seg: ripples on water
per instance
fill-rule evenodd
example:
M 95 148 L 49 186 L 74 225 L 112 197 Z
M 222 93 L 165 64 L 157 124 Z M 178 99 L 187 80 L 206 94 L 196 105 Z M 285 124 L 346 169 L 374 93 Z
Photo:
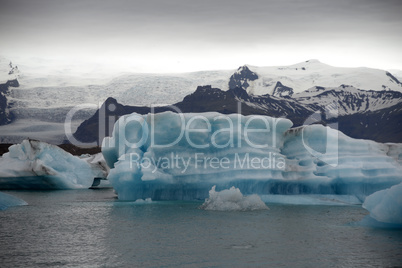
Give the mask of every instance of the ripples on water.
M 207 211 L 198 209 L 200 202 L 157 202 L 147 203 L 121 202 L 117 201 L 111 189 L 101 190 L 81 190 L 38 192 L 28 192 L 6 191 L 27 201 L 29 205 L 0 211 L 0 267 L 145 267 L 172 266 L 199 267 L 222 266 L 292 267 L 386 267 L 402 265 L 402 230 L 376 229 L 355 224 L 366 216 L 367 212 L 359 206 L 301 206 L 269 205 L 270 210 L 246 212 L 229 212 Z

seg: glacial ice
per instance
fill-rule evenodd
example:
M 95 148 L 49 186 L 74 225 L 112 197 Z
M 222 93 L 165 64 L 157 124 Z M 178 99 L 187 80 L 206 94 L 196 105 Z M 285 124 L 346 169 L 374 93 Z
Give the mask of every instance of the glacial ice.
M 219 192 L 215 191 L 216 186 L 213 186 L 209 193 L 209 197 L 205 201 L 199 208 L 206 210 L 227 211 L 242 211 L 263 210 L 268 208 L 258 195 L 255 194 L 247 196 L 243 195 L 238 188 L 232 187 L 230 189 L 226 189 Z
M 89 188 L 92 184 L 94 177 L 99 175 L 99 170 L 91 168 L 90 164 L 83 160 L 66 152 L 59 147 L 42 142 L 31 140 L 25 140 L 20 144 L 13 145 L 9 148 L 9 152 L 3 155 L 0 159 L 0 189 L 68 189 Z
M 307 195 L 314 198 L 307 202 L 330 203 L 362 203 L 366 196 L 402 182 L 402 144 L 382 144 L 371 141 L 353 139 L 333 129 L 319 125 L 311 125 L 291 129 L 292 121 L 285 119 L 277 119 L 266 116 L 242 116 L 237 114 L 225 115 L 217 113 L 180 114 L 166 113 L 144 115 L 134 114 L 123 116 L 115 124 L 112 137 L 104 138 L 102 152 L 108 165 L 111 169 L 108 178 L 121 200 L 133 200 L 151 198 L 155 200 L 203 200 L 208 197 L 209 190 L 215 185 L 218 192 L 235 186 L 245 195 L 257 194 L 267 200 L 280 200 L 279 195 Z
M 362 206 L 369 211 L 371 217 L 380 222 L 402 225 L 402 183 L 398 184 L 391 187 L 392 188 L 382 190 L 374 193 L 366 198 Z
M 4 210 L 10 207 L 15 206 L 27 205 L 27 203 L 23 200 L 12 195 L 0 192 L 0 211 L 3 210 Z

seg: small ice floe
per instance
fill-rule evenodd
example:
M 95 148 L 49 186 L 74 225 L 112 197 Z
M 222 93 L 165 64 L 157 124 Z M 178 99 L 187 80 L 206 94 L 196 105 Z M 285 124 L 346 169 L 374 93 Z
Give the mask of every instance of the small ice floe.
M 245 211 L 260 210 L 269 209 L 259 196 L 255 194 L 249 196 L 245 196 L 241 193 L 239 189 L 234 187 L 220 191 L 215 191 L 216 186 L 213 186 L 209 193 L 209 198 L 206 198 L 204 203 L 199 207 L 205 210 L 228 211 Z

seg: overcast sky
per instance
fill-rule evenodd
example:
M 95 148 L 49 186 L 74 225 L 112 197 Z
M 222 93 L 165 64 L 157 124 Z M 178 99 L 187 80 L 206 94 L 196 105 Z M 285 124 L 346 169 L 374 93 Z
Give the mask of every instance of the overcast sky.
M 81 0 L 77 1 L 59 0 L 0 0 L 0 54 L 9 57 L 24 57 L 55 58 L 68 61 L 79 59 L 119 66 L 134 65 L 145 71 L 190 71 L 208 69 L 233 69 L 244 64 L 265 66 L 294 64 L 309 59 L 317 59 L 329 65 L 350 67 L 363 66 L 386 69 L 402 69 L 402 0 L 310 0 L 306 1 L 262 0 L 144 0 L 137 1 L 119 0 Z

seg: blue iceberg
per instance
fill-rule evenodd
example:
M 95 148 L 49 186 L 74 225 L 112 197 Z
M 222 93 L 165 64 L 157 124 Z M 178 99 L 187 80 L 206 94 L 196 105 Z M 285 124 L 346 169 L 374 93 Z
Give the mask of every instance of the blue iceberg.
M 395 185 L 388 189 L 383 190 L 376 192 L 372 195 L 368 196 L 362 206 L 369 211 L 371 217 L 379 222 L 401 225 L 399 226 L 402 227 L 402 182 L 401 184 Z
M 336 202 L 362 203 L 367 196 L 402 182 L 402 169 L 401 164 L 402 146 L 398 144 L 383 144 L 365 140 L 357 140 L 349 137 L 336 130 L 320 125 L 312 125 L 293 128 L 290 120 L 265 116 L 243 116 L 238 114 L 226 115 L 216 113 L 180 114 L 169 112 L 157 114 L 140 115 L 135 113 L 121 117 L 115 124 L 112 137 L 104 138 L 102 152 L 107 163 L 111 169 L 108 178 L 121 200 L 133 200 L 151 198 L 155 200 L 203 200 L 209 196 L 209 190 L 216 184 L 216 192 L 233 187 L 237 188 L 245 195 L 257 194 L 265 200 L 274 200 L 268 196 L 299 195 L 319 196 L 310 200 L 334 200 L 333 196 L 340 196 Z

